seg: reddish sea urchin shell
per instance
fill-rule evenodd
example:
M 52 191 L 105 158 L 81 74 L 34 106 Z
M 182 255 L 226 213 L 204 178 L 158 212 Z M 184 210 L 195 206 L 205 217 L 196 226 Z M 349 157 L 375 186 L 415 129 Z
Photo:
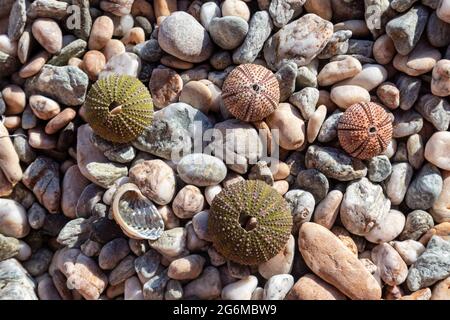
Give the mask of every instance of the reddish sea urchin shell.
M 243 64 L 233 69 L 224 82 L 222 90 L 222 96 L 224 104 L 231 114 L 237 118 L 246 122 L 259 121 L 271 114 L 278 106 L 280 97 L 280 90 L 278 81 L 274 74 L 268 69 L 262 66 L 254 64 Z
M 385 151 L 392 138 L 393 129 L 390 116 L 380 105 L 371 102 L 367 103 L 364 102 L 355 104 L 348 108 L 341 117 L 338 124 L 338 137 L 342 148 L 352 156 L 361 159 L 368 159 L 378 155 Z

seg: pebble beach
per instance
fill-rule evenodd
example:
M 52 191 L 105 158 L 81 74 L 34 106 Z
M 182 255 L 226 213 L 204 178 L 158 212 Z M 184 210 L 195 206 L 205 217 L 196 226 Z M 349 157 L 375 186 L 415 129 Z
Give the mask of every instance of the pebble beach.
M 449 0 L 0 0 L 0 300 L 450 300 L 450 5 Z

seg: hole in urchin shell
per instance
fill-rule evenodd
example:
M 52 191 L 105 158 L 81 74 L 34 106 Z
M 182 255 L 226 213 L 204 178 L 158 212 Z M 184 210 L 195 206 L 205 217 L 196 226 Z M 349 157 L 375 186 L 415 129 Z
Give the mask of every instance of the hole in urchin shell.
M 260 86 L 258 84 L 254 84 L 253 83 L 252 88 L 255 92 L 258 92 L 260 90 Z
M 109 108 L 110 113 L 114 115 L 115 114 L 117 114 L 121 112 L 122 110 L 122 105 L 115 101 L 114 101 L 109 105 L 108 109 Z
M 244 213 L 242 213 L 239 218 L 239 220 L 241 227 L 247 231 L 251 231 L 255 229 L 257 227 L 258 223 L 257 219 Z
M 369 128 L 369 133 L 376 133 L 377 130 L 375 126 L 374 128 L 373 126 Z

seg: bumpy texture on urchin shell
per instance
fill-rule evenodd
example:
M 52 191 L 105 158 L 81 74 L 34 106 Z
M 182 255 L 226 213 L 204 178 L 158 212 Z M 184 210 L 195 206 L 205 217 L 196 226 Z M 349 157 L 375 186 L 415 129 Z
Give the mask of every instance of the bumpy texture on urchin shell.
M 243 64 L 233 69 L 224 82 L 222 90 L 222 96 L 224 104 L 231 114 L 237 118 L 246 122 L 259 121 L 271 114 L 278 106 L 280 98 L 280 90 L 278 81 L 274 74 L 268 69 L 262 66 L 254 64 Z
M 138 79 L 125 75 L 113 75 L 97 81 L 90 90 L 84 106 L 85 109 L 86 119 L 96 134 L 109 141 L 120 143 L 126 143 L 131 141 L 138 137 L 151 122 L 153 114 L 153 106 L 151 96 L 148 90 Z
M 291 214 L 287 203 L 277 191 L 262 181 L 256 180 L 236 182 L 225 189 L 215 197 L 212 203 L 210 215 L 208 221 L 208 233 L 212 235 L 215 248 L 226 258 L 238 263 L 246 265 L 256 265 L 268 260 L 280 252 L 288 241 L 293 223 Z M 249 231 L 243 228 L 240 221 L 244 217 L 251 217 L 256 218 L 257 223 L 255 228 Z
M 365 102 L 355 104 L 348 108 L 341 117 L 338 124 L 338 138 L 343 149 L 352 156 L 361 159 L 368 159 L 378 155 L 385 151 L 390 142 L 392 137 L 393 129 L 390 115 L 378 104 L 370 102 L 366 103 Z

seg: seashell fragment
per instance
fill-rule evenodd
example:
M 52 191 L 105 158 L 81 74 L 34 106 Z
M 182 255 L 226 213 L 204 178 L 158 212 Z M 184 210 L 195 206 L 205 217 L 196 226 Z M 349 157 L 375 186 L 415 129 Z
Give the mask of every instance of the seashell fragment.
M 140 239 L 155 240 L 159 238 L 164 230 L 164 223 L 162 217 L 153 203 L 142 194 L 137 186 L 131 183 L 126 183 L 119 188 L 115 193 L 112 208 L 114 220 L 117 222 L 125 234 L 131 238 L 136 239 Z

